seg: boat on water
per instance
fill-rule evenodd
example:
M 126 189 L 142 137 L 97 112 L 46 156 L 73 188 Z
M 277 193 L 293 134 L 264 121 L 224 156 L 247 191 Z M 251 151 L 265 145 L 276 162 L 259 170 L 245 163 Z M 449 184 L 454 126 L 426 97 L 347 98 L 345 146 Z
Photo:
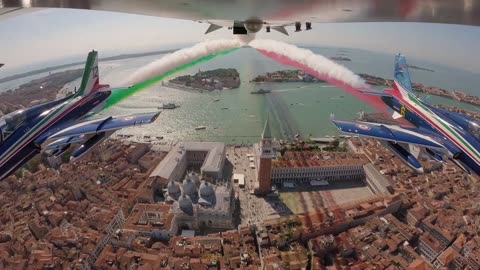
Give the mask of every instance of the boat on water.
M 249 92 L 252 94 L 264 94 L 269 93 L 272 91 L 270 90 L 261 88 L 258 90 Z
M 165 103 L 160 107 L 158 108 L 161 109 L 174 109 L 180 107 L 174 103 Z
M 214 99 L 213 102 L 217 102 L 221 100 L 219 99 Z
M 194 128 L 196 129 L 194 130 L 203 130 L 207 128 L 206 126 L 199 126 Z
M 224 107 L 220 108 L 223 110 L 230 109 L 228 107 Z

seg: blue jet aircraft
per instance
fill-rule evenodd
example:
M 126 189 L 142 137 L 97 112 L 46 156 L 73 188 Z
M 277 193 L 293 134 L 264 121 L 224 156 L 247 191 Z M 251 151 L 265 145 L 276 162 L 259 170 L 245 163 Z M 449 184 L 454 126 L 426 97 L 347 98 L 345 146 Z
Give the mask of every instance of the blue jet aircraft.
M 159 112 L 113 117 L 91 120 L 85 120 L 88 116 L 104 107 L 105 101 L 113 91 L 121 91 L 126 88 L 111 89 L 108 85 L 99 84 L 99 75 L 97 55 L 97 51 L 91 51 L 88 56 L 79 90 L 74 94 L 64 98 L 13 112 L 0 118 L 0 180 L 8 176 L 36 155 L 44 151 L 50 157 L 58 157 L 71 147 L 78 144 L 71 154 L 70 159 L 77 159 L 108 137 L 117 130 L 122 128 L 151 123 L 158 117 Z
M 420 153 L 424 153 L 438 161 L 444 161 L 446 156 L 450 158 L 463 169 L 469 173 L 473 172 L 480 175 L 480 121 L 470 116 L 439 108 L 421 100 L 414 94 L 405 57 L 399 54 L 395 59 L 394 80 L 393 89 L 387 89 L 382 92 L 376 91 L 362 91 L 363 93 L 373 95 L 380 95 L 383 101 L 393 112 L 393 118 L 403 117 L 415 127 L 409 127 L 354 121 L 335 120 L 332 115 L 332 121 L 340 131 L 350 134 L 371 137 L 377 139 L 411 167 L 419 172 L 424 172 L 419 160 Z

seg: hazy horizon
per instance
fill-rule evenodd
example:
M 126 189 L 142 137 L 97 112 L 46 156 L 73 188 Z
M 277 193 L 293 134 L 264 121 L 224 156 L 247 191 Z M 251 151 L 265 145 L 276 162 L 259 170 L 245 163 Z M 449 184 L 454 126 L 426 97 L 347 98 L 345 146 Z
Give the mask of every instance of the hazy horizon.
M 136 53 L 175 48 L 209 39 L 234 38 L 230 30 L 224 28 L 207 35 L 203 34 L 208 26 L 204 23 L 182 20 L 110 12 L 63 9 L 47 9 L 3 20 L 0 24 L 0 35 L 9 38 L 0 44 L 1 56 L 0 63 L 6 63 L 0 71 L 0 77 L 5 77 L 19 73 L 44 67 L 80 61 L 84 59 L 89 50 L 99 50 L 100 58 L 130 53 Z M 480 27 L 423 23 L 315 23 L 312 31 L 295 32 L 289 27 L 290 36 L 285 36 L 277 32 L 265 33 L 265 28 L 257 34 L 257 38 L 269 38 L 284 41 L 303 46 L 334 48 L 360 49 L 383 54 L 393 54 L 401 52 L 411 59 L 416 59 L 468 71 L 476 74 L 480 73 L 480 62 L 471 56 L 476 50 L 476 45 L 480 43 Z

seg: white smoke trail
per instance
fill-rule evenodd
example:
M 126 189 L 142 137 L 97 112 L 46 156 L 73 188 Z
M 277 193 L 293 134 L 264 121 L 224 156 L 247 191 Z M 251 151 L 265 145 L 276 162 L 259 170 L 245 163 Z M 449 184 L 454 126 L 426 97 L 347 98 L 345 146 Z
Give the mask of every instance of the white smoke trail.
M 313 70 L 326 77 L 334 79 L 356 88 L 370 88 L 363 79 L 345 67 L 336 63 L 333 61 L 323 56 L 315 54 L 309 50 L 300 48 L 296 46 L 279 41 L 263 39 L 258 39 L 250 42 L 249 45 L 258 50 L 267 52 L 281 57 L 287 59 L 289 59 L 309 69 Z
M 179 66 L 216 52 L 240 47 L 242 44 L 240 41 L 232 39 L 225 39 L 221 40 L 211 40 L 198 43 L 191 47 L 182 49 L 170 54 L 166 55 L 160 59 L 153 62 L 139 69 L 128 78 L 124 84 L 125 85 L 132 85 L 153 77 L 162 74 Z

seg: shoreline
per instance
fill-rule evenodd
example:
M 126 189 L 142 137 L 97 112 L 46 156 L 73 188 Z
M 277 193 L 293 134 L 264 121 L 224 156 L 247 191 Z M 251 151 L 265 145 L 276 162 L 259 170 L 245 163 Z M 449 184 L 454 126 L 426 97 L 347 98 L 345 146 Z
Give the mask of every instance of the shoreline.
M 480 107 L 480 97 L 468 94 L 460 90 L 449 90 L 438 87 L 431 86 L 420 83 L 412 82 L 412 89 L 417 92 L 437 96 L 459 101 L 468 104 L 478 106 Z M 302 76 L 300 70 L 280 70 L 272 72 L 268 72 L 263 75 L 258 75 L 248 82 L 256 84 L 275 83 L 303 82 L 304 83 L 320 83 L 325 81 L 319 80 L 312 80 L 306 76 L 308 74 L 303 75 L 303 77 L 293 77 L 289 75 L 294 72 Z M 394 80 L 359 72 L 358 76 L 365 80 L 366 83 L 370 85 L 392 87 Z M 413 66 L 412 67 L 414 69 L 419 69 L 431 72 L 435 71 Z
M 464 92 L 460 90 L 449 90 L 437 87 L 430 86 L 420 83 L 412 82 L 412 89 L 417 92 L 433 95 L 455 100 L 476 106 L 480 106 L 480 97 L 471 95 Z M 367 74 L 363 73 L 357 74 L 363 79 L 370 85 L 382 86 L 391 87 L 393 84 L 393 80 Z
M 71 82 L 81 77 L 84 69 L 73 69 L 65 71 L 53 73 L 41 78 L 35 79 L 21 85 L 16 88 L 0 93 L 0 115 L 7 114 L 16 110 L 29 107 L 56 99 L 61 95 L 68 93 L 64 87 Z

